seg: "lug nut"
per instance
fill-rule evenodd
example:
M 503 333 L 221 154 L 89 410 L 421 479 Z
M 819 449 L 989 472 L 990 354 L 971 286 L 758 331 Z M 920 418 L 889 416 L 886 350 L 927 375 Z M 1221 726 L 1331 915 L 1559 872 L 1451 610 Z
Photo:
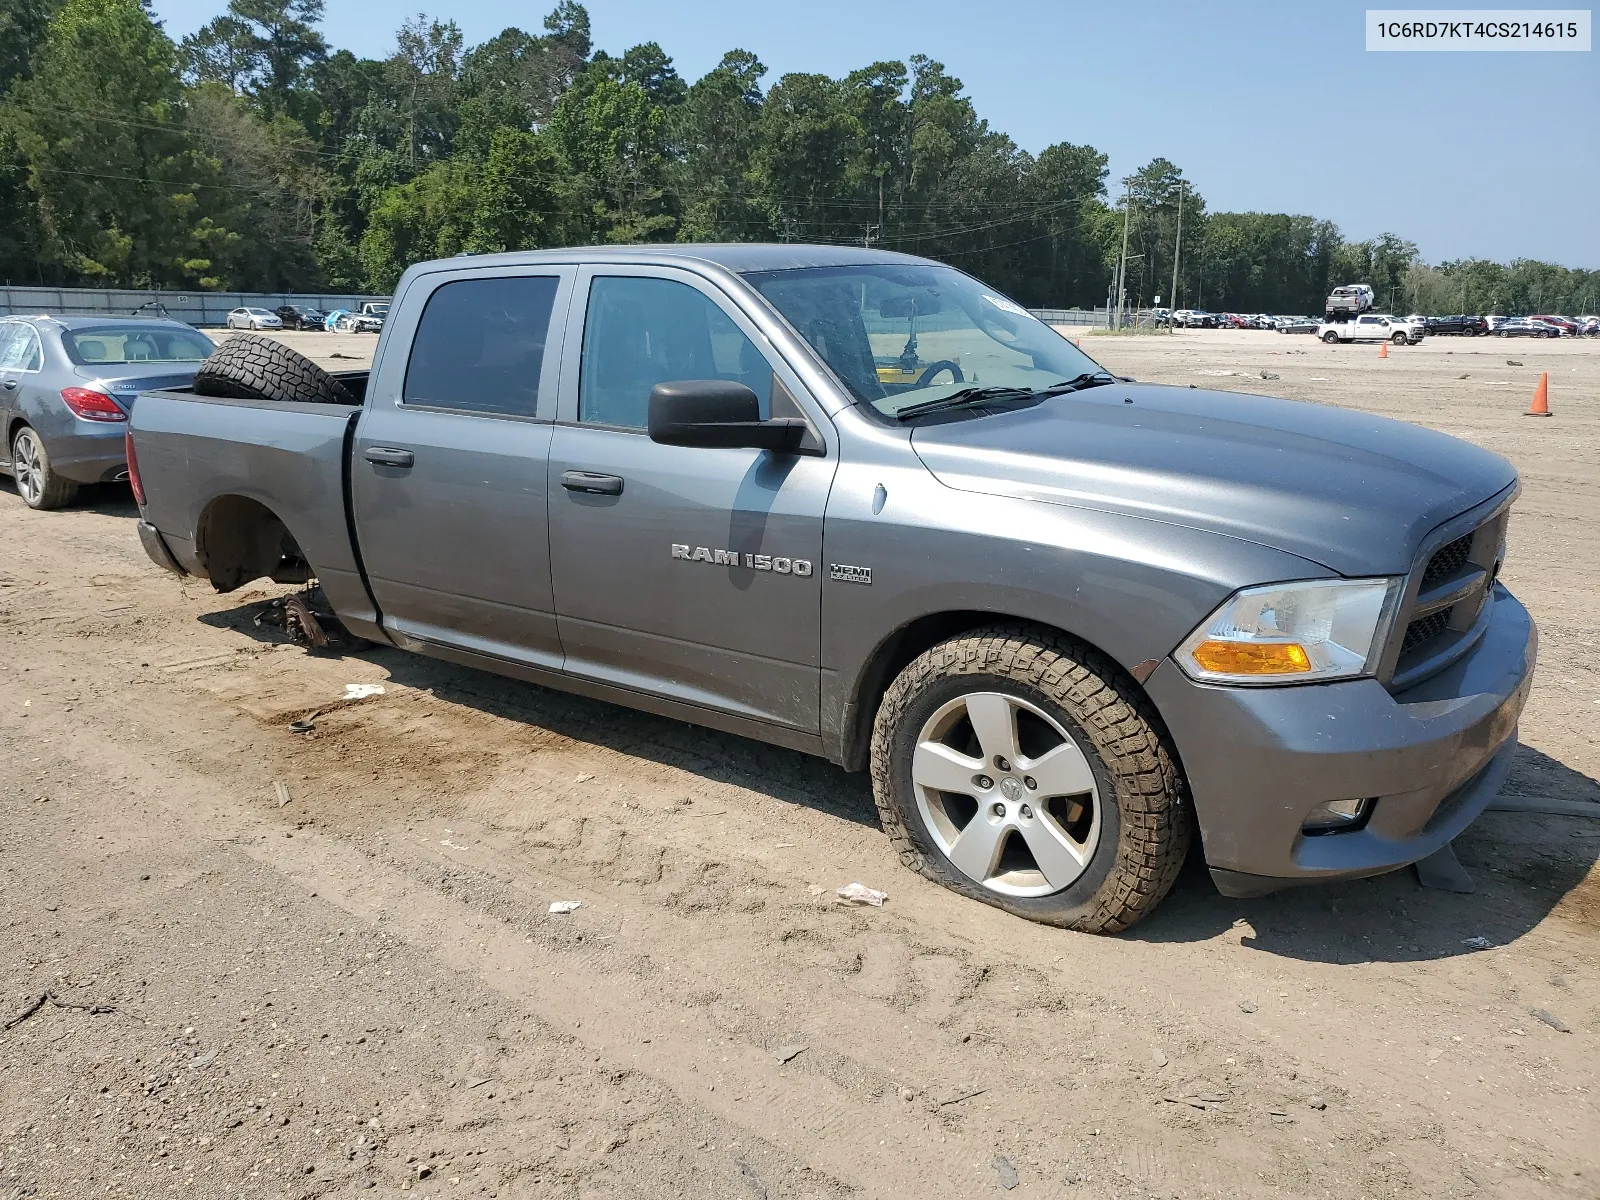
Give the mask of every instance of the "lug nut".
M 1025 819 L 1031 819 L 1033 815 L 1033 811 L 1029 805 L 1025 804 L 1020 807 L 1020 816 Z
M 1003 772 L 1010 771 L 1010 765 L 1007 759 L 1002 756 L 997 755 L 994 759 L 994 763 L 997 769 Z
M 979 789 L 988 790 L 994 786 L 993 779 L 986 775 L 979 775 L 975 777 L 974 782 Z
M 1004 817 L 1006 812 L 1004 803 L 997 803 L 993 805 L 991 810 L 996 817 Z
M 1030 790 L 1037 790 L 1038 785 L 1036 779 L 1031 776 L 1025 776 L 1024 779 L 1025 786 Z

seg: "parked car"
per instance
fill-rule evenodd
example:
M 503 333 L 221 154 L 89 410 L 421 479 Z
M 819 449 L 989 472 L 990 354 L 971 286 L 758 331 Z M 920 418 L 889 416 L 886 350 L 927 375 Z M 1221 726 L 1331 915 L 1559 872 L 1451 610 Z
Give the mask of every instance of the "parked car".
M 1369 341 L 1391 341 L 1400 346 L 1420 341 L 1424 333 L 1410 322 L 1394 315 L 1365 313 L 1351 320 L 1335 322 L 1323 322 L 1318 329 L 1321 340 L 1326 343 Z
M 1279 333 L 1288 334 L 1317 334 L 1322 322 L 1308 317 L 1283 317 L 1278 319 L 1276 327 Z
M 127 477 L 123 436 L 137 390 L 189 383 L 200 363 L 216 349 L 209 338 L 182 322 L 162 319 L 40 316 L 0 318 L 0 471 L 11 475 L 24 502 L 35 509 L 55 509 L 72 501 L 81 484 L 111 481 Z
M 1494 332 L 1500 337 L 1533 337 L 1556 338 L 1562 335 L 1559 327 L 1529 318 L 1510 318 L 1503 321 Z
M 1172 314 L 1173 324 L 1180 327 L 1189 328 L 1215 328 L 1217 324 L 1217 318 L 1212 314 L 1203 310 L 1178 310 Z
M 1582 333 L 1586 336 L 1600 336 L 1600 316 L 1586 316 L 1578 318 L 1582 323 Z
M 277 314 L 263 308 L 242 307 L 231 310 L 226 319 L 226 329 L 253 330 L 282 329 L 284 322 Z
M 285 304 L 274 311 L 285 329 L 306 330 L 310 329 L 321 330 L 325 328 L 327 313 L 311 306 L 298 304 Z
M 1422 427 L 1328 406 L 1118 379 L 1018 304 L 951 267 L 906 255 L 834 245 L 639 246 L 577 248 L 421 263 L 406 270 L 370 370 L 330 377 L 281 342 L 248 336 L 226 344 L 195 379 L 200 392 L 255 387 L 261 401 L 214 400 L 190 387 L 141 395 L 131 425 L 142 542 L 153 561 L 230 593 L 255 578 L 316 579 L 343 626 L 363 637 L 868 767 L 880 816 L 902 862 L 947 887 L 1029 919 L 1100 932 L 1123 930 L 1161 901 L 1184 863 L 1195 821 L 1214 880 L 1229 895 L 1388 871 L 1448 846 L 1487 806 L 1509 772 L 1536 651 L 1533 621 L 1497 578 L 1517 473 L 1501 456 Z
M 1565 336 L 1576 336 L 1580 333 L 1582 326 L 1576 321 L 1569 317 L 1558 315 L 1533 315 L 1530 319 L 1535 321 L 1554 326 Z
M 1427 332 L 1431 335 L 1480 336 L 1490 331 L 1485 317 L 1464 314 L 1449 316 L 1427 318 Z

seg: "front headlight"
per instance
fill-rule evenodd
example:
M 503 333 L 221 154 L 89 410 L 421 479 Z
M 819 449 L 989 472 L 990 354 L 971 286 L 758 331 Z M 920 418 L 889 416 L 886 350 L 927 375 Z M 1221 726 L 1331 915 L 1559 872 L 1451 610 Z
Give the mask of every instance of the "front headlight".
M 1182 643 L 1174 657 L 1190 677 L 1203 682 L 1258 684 L 1314 682 L 1357 677 L 1374 672 L 1402 580 L 1393 578 L 1347 580 L 1319 580 L 1245 588 L 1230 598 Z

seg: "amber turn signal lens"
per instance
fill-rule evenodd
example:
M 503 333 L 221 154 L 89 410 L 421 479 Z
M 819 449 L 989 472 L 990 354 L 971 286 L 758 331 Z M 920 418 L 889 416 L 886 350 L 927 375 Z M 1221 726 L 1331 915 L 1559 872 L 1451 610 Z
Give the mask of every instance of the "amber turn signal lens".
M 1312 667 L 1307 651 L 1299 643 L 1253 643 L 1230 641 L 1206 640 L 1192 650 L 1193 661 L 1204 670 L 1219 674 L 1264 676 L 1297 674 L 1311 671 Z

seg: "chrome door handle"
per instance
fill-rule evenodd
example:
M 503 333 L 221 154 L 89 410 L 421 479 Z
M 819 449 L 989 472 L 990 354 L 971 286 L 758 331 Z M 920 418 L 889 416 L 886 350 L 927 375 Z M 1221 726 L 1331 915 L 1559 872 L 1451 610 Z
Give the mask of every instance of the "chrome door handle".
M 369 447 L 364 452 L 364 457 L 369 463 L 386 466 L 408 468 L 414 464 L 414 453 L 408 450 L 378 447 Z
M 623 478 L 613 475 L 584 471 L 568 470 L 563 473 L 562 486 L 567 490 L 589 494 L 618 496 L 623 492 Z

